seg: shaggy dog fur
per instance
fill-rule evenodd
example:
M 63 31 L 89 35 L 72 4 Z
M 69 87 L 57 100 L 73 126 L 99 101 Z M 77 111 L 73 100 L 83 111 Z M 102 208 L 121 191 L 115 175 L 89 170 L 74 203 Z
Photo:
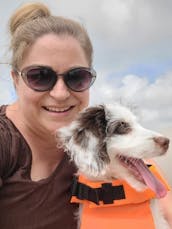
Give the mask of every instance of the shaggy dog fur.
M 57 131 L 58 138 L 60 137 L 64 147 L 78 168 L 78 174 L 82 174 L 91 180 L 110 180 L 115 178 L 120 179 L 124 179 L 130 185 L 137 190 L 140 191 L 144 190 L 147 186 L 147 182 L 142 176 L 136 165 L 143 162 L 141 159 L 147 159 L 165 154 L 169 145 L 169 139 L 156 132 L 143 128 L 138 122 L 136 117 L 128 108 L 119 104 L 109 105 L 101 105 L 93 107 L 89 107 L 79 114 L 78 118 L 68 127 L 64 127 Z M 159 210 L 156 203 L 158 201 L 152 201 L 151 206 L 154 219 L 156 225 L 156 229 L 170 229 Z M 161 190 L 161 193 L 157 194 L 161 197 L 165 195 L 165 191 Z

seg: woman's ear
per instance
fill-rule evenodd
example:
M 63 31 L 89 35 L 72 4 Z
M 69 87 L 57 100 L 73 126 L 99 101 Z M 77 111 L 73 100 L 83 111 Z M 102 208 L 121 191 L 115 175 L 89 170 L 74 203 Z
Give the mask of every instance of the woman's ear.
M 17 74 L 14 70 L 11 70 L 11 75 L 13 82 L 15 88 L 16 88 L 19 80 L 19 78 Z

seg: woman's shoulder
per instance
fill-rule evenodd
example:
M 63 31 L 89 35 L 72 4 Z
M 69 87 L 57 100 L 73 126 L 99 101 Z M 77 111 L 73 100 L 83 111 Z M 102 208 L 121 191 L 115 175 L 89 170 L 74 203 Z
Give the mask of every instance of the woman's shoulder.
M 6 116 L 8 105 L 4 105 L 0 106 L 0 142 L 0 147 L 5 144 L 7 148 L 6 142 L 7 144 L 8 142 L 8 146 L 13 148 L 14 146 L 17 147 L 21 146 L 25 148 L 29 148 L 29 147 L 20 131 L 18 129 L 11 119 L 10 119 L 7 114 Z
M 6 110 L 7 105 L 0 105 L 0 116 L 1 114 L 4 115 Z
M 1 122 L 0 123 L 6 122 L 5 121 L 7 117 L 6 116 L 6 109 L 8 105 L 0 105 L 0 120 Z
M 6 116 L 6 111 L 7 105 L 4 105 L 0 106 L 0 177 L 7 176 L 12 173 L 12 171 L 16 169 L 19 166 L 25 164 L 27 158 L 30 152 L 30 149 L 25 140 L 21 134 L 10 119 Z M 30 155 L 29 157 L 29 162 L 30 160 Z
M 6 110 L 8 105 L 1 105 L 0 108 L 0 136 L 5 134 L 6 136 L 6 133 L 13 133 L 11 134 L 17 133 L 17 130 L 11 120 L 7 118 L 9 117 L 6 116 Z
M 6 116 L 6 109 L 7 105 L 1 105 L 0 108 L 0 128 L 1 132 L 0 130 L 0 135 L 4 133 L 5 130 L 5 133 L 8 129 L 9 128 L 5 128 L 9 125 L 10 125 L 10 123 Z M 3 133 L 2 131 L 3 129 Z

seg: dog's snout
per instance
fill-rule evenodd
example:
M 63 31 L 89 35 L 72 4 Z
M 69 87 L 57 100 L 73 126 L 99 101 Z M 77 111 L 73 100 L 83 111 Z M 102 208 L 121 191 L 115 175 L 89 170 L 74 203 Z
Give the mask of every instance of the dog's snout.
M 156 143 L 162 147 L 166 149 L 168 149 L 170 140 L 168 138 L 159 136 L 160 137 L 154 137 L 154 139 L 155 143 Z

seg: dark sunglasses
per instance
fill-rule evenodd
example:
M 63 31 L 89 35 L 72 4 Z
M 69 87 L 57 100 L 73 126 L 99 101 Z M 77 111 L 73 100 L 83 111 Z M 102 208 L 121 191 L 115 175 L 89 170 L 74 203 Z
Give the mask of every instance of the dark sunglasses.
M 67 87 L 73 91 L 77 92 L 81 92 L 87 90 L 94 82 L 96 78 L 96 73 L 92 68 L 80 67 L 72 69 L 60 74 L 57 74 L 52 68 L 45 66 L 30 66 L 25 68 L 21 71 L 15 70 L 16 73 L 21 76 L 28 87 L 36 91 L 43 92 L 43 91 L 47 91 L 52 89 L 56 83 L 58 79 L 58 76 L 63 76 L 63 79 Z

